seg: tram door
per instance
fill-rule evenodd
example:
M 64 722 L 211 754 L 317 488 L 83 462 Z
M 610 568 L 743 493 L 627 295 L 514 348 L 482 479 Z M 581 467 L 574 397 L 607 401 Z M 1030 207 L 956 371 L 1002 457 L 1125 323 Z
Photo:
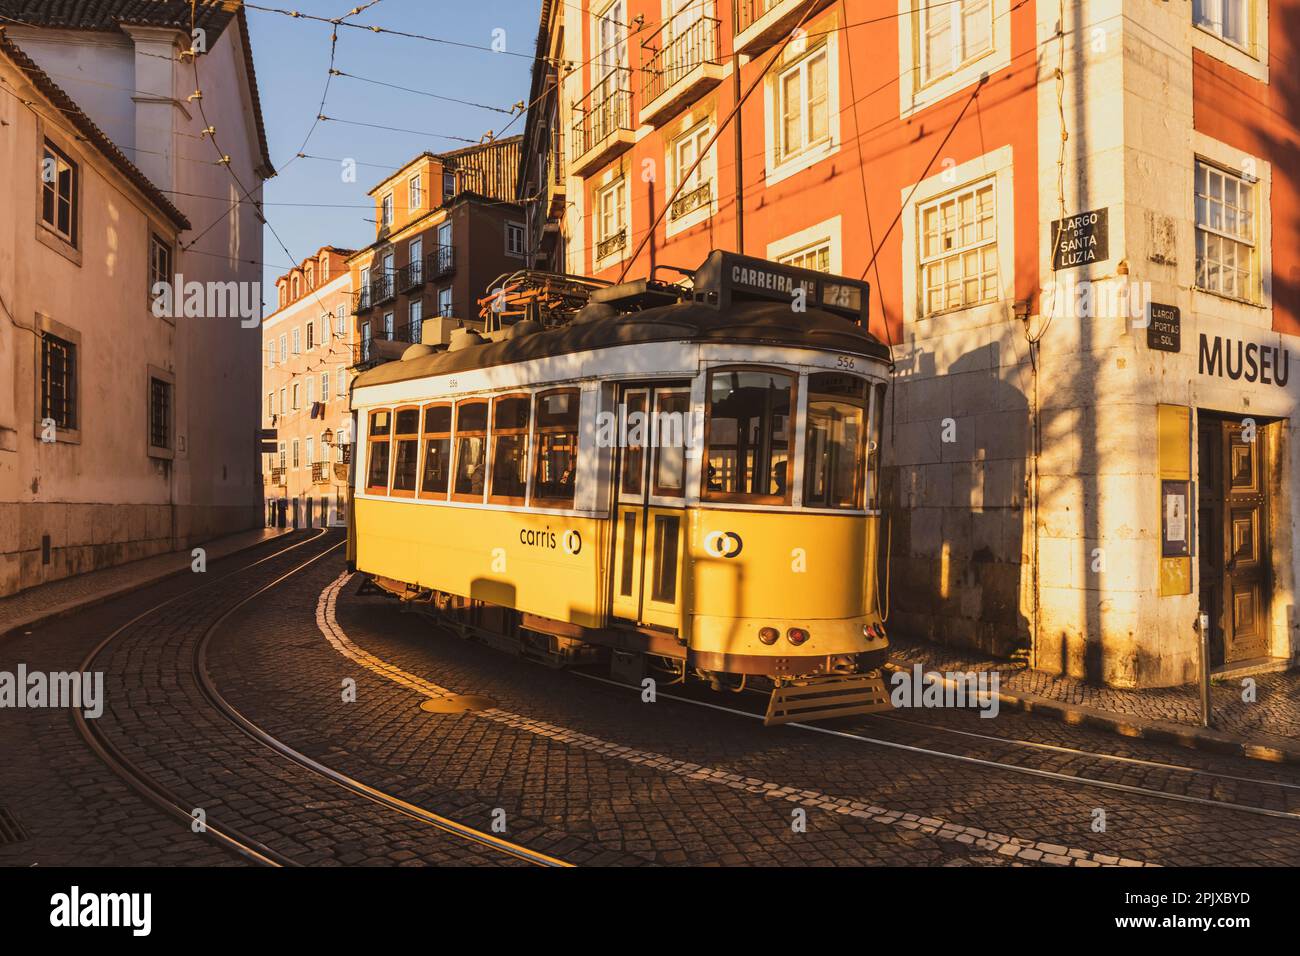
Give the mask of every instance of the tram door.
M 618 448 L 617 496 L 614 511 L 614 542 L 612 616 L 623 623 L 670 628 L 680 627 L 682 554 L 686 528 L 684 506 L 686 458 L 690 421 L 690 389 L 688 384 L 624 385 L 620 399 Z

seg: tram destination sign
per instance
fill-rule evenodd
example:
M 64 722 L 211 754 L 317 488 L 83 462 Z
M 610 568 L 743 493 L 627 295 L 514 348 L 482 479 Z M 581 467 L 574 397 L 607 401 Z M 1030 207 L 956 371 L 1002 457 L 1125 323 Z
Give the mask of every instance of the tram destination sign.
M 1181 321 L 1180 310 L 1176 306 L 1151 302 L 1149 306 L 1149 319 L 1147 329 L 1147 343 L 1149 348 L 1176 353 L 1181 351 Z
M 1108 242 L 1108 208 L 1101 208 L 1052 222 L 1052 235 L 1056 237 L 1053 252 L 1052 266 L 1054 271 L 1082 266 L 1109 259 Z
M 826 310 L 867 327 L 869 286 L 867 282 L 777 263 L 767 260 L 717 250 L 695 271 L 695 291 L 715 297 L 719 309 L 728 309 L 733 302 L 765 300 L 790 304 L 800 300 L 804 308 Z

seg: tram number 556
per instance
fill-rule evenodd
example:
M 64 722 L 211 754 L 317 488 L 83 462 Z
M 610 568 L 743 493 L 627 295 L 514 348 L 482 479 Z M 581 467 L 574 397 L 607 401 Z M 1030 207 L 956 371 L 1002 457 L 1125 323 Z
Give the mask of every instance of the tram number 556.
M 837 359 L 837 367 L 841 369 L 855 369 L 855 361 L 854 357 L 841 355 Z

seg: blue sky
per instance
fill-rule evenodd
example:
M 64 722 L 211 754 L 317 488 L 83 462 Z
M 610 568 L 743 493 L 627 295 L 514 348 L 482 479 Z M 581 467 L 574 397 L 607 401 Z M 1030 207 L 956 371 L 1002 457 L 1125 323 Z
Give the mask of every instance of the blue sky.
M 326 243 L 356 249 L 374 240 L 373 214 L 366 192 L 393 170 L 423 150 L 440 152 L 468 145 L 462 141 L 420 134 L 436 133 L 476 140 L 489 130 L 501 130 L 512 119 L 505 114 L 399 91 L 348 77 L 333 77 L 323 112 L 327 116 L 419 132 L 415 134 L 330 122 L 320 122 L 303 152 L 328 159 L 293 159 L 313 122 L 328 72 L 330 25 L 251 9 L 248 13 L 260 93 L 272 160 L 280 174 L 264 185 L 265 214 L 294 258 L 299 261 Z M 351 21 L 491 48 L 495 30 L 502 30 L 507 54 L 495 53 L 340 27 L 335 68 L 355 76 L 502 108 L 527 98 L 540 6 L 537 0 L 383 0 Z M 268 228 L 264 237 L 263 297 L 270 312 L 275 280 L 291 262 Z M 340 16 L 361 3 L 344 0 L 259 0 L 260 4 L 326 17 Z M 339 160 L 356 160 L 356 182 L 344 183 Z M 523 131 L 521 118 L 509 128 L 507 135 Z

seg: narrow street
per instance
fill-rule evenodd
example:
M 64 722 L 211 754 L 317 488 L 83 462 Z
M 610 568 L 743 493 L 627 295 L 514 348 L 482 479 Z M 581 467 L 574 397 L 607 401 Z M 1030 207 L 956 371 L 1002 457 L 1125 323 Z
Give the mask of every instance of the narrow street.
M 985 721 L 972 712 L 920 711 L 839 720 L 813 727 L 763 728 L 746 696 L 664 688 L 654 704 L 594 673 L 551 669 L 456 636 L 383 596 L 357 594 L 361 580 L 343 570 L 340 534 L 304 531 L 212 564 L 202 582 L 188 574 L 0 642 L 0 668 L 103 670 L 107 701 L 102 717 L 84 722 L 130 783 L 94 749 L 65 710 L 17 710 L 0 727 L 0 744 L 10 759 L 0 802 L 25 828 L 27 839 L 0 847 L 0 862 L 19 865 L 174 864 L 521 864 L 989 865 L 1296 865 L 1300 860 L 1300 769 L 1163 747 L 1011 712 Z M 451 694 L 485 696 L 484 709 L 458 714 L 426 713 L 419 704 Z M 374 791 L 370 796 L 303 764 L 303 758 Z M 235 712 L 297 759 L 240 729 Z M 202 811 L 208 832 L 194 833 L 193 811 Z M 346 681 L 355 681 L 355 700 L 345 701 Z

